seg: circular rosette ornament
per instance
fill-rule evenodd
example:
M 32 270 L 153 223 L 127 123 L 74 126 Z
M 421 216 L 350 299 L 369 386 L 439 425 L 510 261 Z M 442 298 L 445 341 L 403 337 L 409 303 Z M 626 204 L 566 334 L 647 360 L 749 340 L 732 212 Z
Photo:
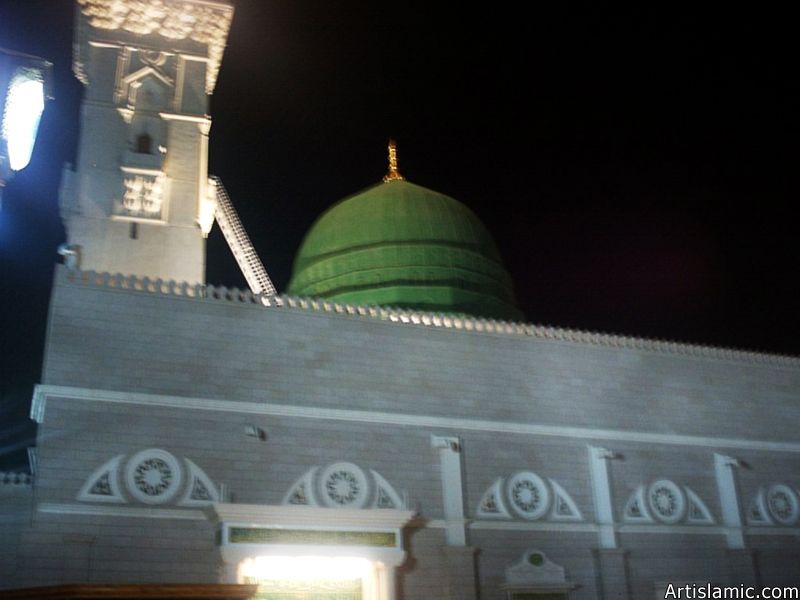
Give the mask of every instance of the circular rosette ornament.
M 511 507 L 518 516 L 528 520 L 537 520 L 544 516 L 550 508 L 551 496 L 549 488 L 542 478 L 532 472 L 522 471 L 511 476 L 506 482 L 506 493 Z
M 798 519 L 799 505 L 797 495 L 795 491 L 787 485 L 778 483 L 772 485 L 767 489 L 766 496 L 766 502 L 769 513 L 780 525 L 793 525 Z
M 171 454 L 161 449 L 147 449 L 137 453 L 130 458 L 127 464 L 125 472 L 125 479 L 127 490 L 135 499 L 148 504 L 162 504 L 171 501 L 181 488 L 183 477 L 183 470 L 179 461 Z
M 672 524 L 676 523 L 682 520 L 686 511 L 686 501 L 684 493 L 678 485 L 669 480 L 658 480 L 651 484 L 648 490 L 647 498 L 649 507 L 653 515 L 659 520 L 665 523 Z
M 322 501 L 325 506 L 337 508 L 362 508 L 366 505 L 369 494 L 369 484 L 364 472 L 357 466 L 351 463 L 341 462 L 329 465 L 319 474 L 319 483 Z

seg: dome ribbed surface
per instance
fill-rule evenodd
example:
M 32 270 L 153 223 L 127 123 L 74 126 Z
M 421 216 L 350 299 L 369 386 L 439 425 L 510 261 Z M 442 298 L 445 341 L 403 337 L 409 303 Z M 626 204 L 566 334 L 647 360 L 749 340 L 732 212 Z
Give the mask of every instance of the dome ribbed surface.
M 454 199 L 406 181 L 394 181 L 378 184 L 338 203 L 321 215 L 306 234 L 296 258 L 288 291 L 292 295 L 326 298 L 343 303 L 386 305 L 441 312 L 462 313 L 495 318 L 520 319 L 522 315 L 515 307 L 511 280 L 504 268 L 492 238 L 473 212 Z

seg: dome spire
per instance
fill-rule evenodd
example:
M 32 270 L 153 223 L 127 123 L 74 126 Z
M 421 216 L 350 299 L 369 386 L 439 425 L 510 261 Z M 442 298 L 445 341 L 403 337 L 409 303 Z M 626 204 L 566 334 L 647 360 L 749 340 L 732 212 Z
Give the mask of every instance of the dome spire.
M 383 180 L 384 182 L 388 182 L 400 180 L 404 180 L 404 177 L 399 172 L 398 167 L 396 143 L 394 139 L 390 139 L 388 143 L 388 149 L 389 169 Z

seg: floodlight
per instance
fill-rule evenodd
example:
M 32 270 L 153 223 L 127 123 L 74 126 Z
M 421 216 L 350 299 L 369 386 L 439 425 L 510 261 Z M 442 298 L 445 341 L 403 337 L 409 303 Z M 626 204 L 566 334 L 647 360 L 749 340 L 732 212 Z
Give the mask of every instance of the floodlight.
M 30 69 L 19 69 L 14 75 L 7 91 L 3 117 L 2 136 L 5 142 L 8 155 L 9 166 L 12 171 L 18 171 L 26 167 L 29 163 L 37 133 L 40 118 L 44 108 L 44 88 L 40 72 Z
M 0 192 L 14 172 L 24 169 L 29 163 L 35 142 L 39 124 L 46 100 L 50 98 L 49 89 L 51 63 L 41 58 L 0 48 Z

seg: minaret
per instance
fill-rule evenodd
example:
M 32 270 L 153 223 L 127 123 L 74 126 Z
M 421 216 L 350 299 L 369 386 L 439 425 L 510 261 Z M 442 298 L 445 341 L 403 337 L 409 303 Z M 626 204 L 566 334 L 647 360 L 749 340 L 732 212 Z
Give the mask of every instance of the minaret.
M 60 196 L 61 211 L 67 230 L 68 242 L 81 269 L 204 283 L 205 261 L 205 238 L 213 223 L 214 201 L 208 183 L 207 167 L 209 130 L 208 99 L 214 88 L 233 13 L 232 5 L 223 1 L 193 0 L 126 0 L 111 3 L 104 0 L 77 0 L 73 71 L 86 88 L 81 110 L 81 131 L 76 171 L 65 169 Z

